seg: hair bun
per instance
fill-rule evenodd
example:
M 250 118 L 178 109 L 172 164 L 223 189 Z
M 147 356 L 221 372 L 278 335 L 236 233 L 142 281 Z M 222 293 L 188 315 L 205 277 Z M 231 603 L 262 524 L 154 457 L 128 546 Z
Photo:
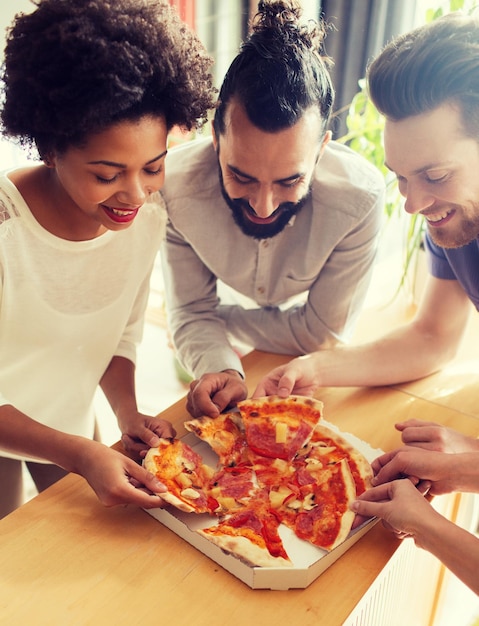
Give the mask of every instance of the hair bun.
M 253 28 L 254 30 L 291 27 L 299 27 L 299 19 L 302 14 L 302 9 L 300 3 L 296 0 L 261 0 L 258 4 L 258 11 L 253 22 Z
M 276 46 L 284 47 L 289 45 L 309 48 L 317 53 L 328 68 L 333 65 L 332 61 L 325 52 L 324 45 L 327 25 L 322 21 L 309 20 L 301 23 L 302 9 L 299 0 L 260 0 L 258 4 L 258 10 L 251 23 L 253 34 L 268 39 L 268 47 L 272 46 L 272 40 L 276 41 Z

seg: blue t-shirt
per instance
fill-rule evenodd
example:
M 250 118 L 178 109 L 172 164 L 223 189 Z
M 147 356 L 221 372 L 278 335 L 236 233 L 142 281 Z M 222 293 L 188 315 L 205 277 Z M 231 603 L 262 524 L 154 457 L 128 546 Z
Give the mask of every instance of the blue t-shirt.
M 438 246 L 432 242 L 428 232 L 426 232 L 425 242 L 428 251 L 429 271 L 433 276 L 442 279 L 457 279 L 478 311 L 479 309 L 479 238 L 477 238 L 467 245 L 457 248 L 446 249 Z

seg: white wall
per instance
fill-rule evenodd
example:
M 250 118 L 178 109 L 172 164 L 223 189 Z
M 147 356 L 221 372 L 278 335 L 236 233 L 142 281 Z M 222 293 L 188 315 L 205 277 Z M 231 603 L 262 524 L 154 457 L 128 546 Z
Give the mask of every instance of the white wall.
M 0 49 L 0 59 L 3 60 L 3 53 L 5 44 L 6 30 L 11 24 L 16 14 L 20 12 L 31 12 L 36 6 L 28 0 L 15 0 L 11 3 L 0 3 L 0 30 L 1 34 Z M 25 154 L 11 142 L 0 137 L 0 170 L 18 166 L 25 161 Z
M 2 43 L 1 48 L 3 57 L 3 53 L 5 34 L 5 30 L 11 23 L 15 15 L 20 12 L 31 12 L 36 6 L 28 0 L 14 0 L 14 2 L 9 2 L 1 3 L 0 8 L 0 27 L 2 35 Z

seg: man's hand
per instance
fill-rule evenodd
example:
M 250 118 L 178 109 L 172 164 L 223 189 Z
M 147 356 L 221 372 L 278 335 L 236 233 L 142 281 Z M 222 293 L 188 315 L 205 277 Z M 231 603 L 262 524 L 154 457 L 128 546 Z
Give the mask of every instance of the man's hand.
M 428 490 L 422 483 L 417 489 L 409 480 L 396 480 L 365 491 L 352 505 L 352 510 L 362 519 L 373 517 L 381 518 L 385 527 L 401 539 L 408 536 L 414 537 L 417 545 L 421 545 L 420 529 L 422 528 L 426 518 L 438 515 L 423 496 Z
M 471 462 L 470 455 L 456 455 L 426 450 L 415 447 L 405 446 L 384 454 L 373 461 L 372 466 L 375 475 L 372 481 L 372 485 L 379 485 L 400 478 L 409 478 L 415 485 L 426 482 L 430 485 L 430 495 L 438 495 L 452 492 L 460 488 L 462 461 L 466 465 Z
M 412 419 L 405 422 L 396 424 L 396 429 L 402 432 L 402 437 L 403 443 L 409 446 L 414 446 L 434 451 L 450 453 L 458 453 L 479 451 L 479 440 L 465 435 L 455 430 L 433 422 Z
M 238 402 L 245 399 L 249 395 L 245 382 L 237 371 L 233 370 L 226 370 L 222 372 L 205 374 L 199 379 L 192 381 L 190 385 L 190 390 L 187 397 L 187 403 L 186 407 L 189 413 L 194 417 L 199 417 L 205 415 L 213 418 L 217 416 L 225 409 L 230 406 L 234 406 Z
M 253 397 L 258 397 L 274 395 L 285 398 L 291 394 L 308 396 L 312 396 L 320 385 L 318 372 L 319 368 L 316 366 L 313 355 L 307 355 L 293 359 L 289 362 L 270 371 L 259 383 L 253 394 Z

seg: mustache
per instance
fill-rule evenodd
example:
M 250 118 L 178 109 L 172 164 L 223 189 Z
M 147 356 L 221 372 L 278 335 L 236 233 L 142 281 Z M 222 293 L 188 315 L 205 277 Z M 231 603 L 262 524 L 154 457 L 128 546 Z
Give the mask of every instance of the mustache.
M 269 217 L 274 217 L 279 215 L 285 212 L 291 212 L 294 214 L 303 201 L 303 199 L 297 203 L 288 202 L 281 203 Z M 254 216 L 257 216 L 256 212 L 251 206 L 249 202 L 243 198 L 232 198 L 228 196 L 229 202 L 247 213 L 249 213 Z
M 268 224 L 258 224 L 249 219 L 248 214 L 253 215 L 257 215 L 251 206 L 248 201 L 243 198 L 232 198 L 227 192 L 224 185 L 221 168 L 219 165 L 219 176 L 220 188 L 224 201 L 230 209 L 234 220 L 236 224 L 245 235 L 250 236 L 256 239 L 265 239 L 273 237 L 281 232 L 287 225 L 290 221 L 292 217 L 298 213 L 306 203 L 312 194 L 312 190 L 310 185 L 307 193 L 297 202 L 286 202 L 282 203 L 277 207 L 272 215 L 276 218 Z

